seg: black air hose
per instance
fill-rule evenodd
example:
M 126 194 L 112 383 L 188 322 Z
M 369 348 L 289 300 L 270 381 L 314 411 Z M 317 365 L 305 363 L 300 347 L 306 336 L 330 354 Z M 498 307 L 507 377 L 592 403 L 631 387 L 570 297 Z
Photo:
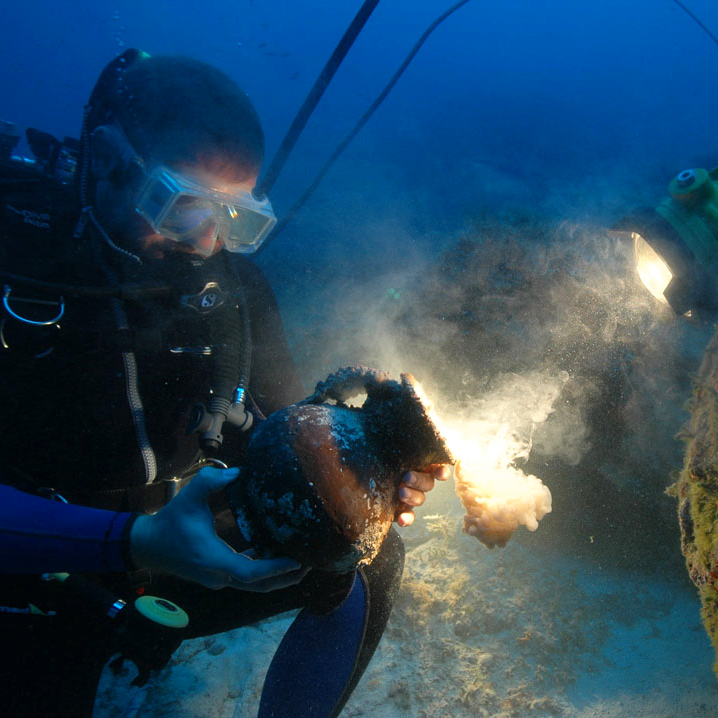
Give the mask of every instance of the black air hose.
M 214 345 L 211 380 L 210 384 L 212 395 L 209 404 L 210 412 L 221 411 L 226 415 L 233 398 L 234 391 L 238 384 L 238 378 L 242 348 L 242 320 L 241 315 L 236 304 L 232 303 L 221 307 L 211 314 L 209 318 L 212 337 L 216 338 Z M 226 409 L 218 408 L 225 406 L 226 401 Z
M 200 405 L 191 421 L 190 430 L 200 430 L 200 445 L 204 452 L 211 455 L 217 451 L 223 442 L 223 426 L 228 421 L 244 431 L 252 425 L 252 416 L 244 408 L 244 390 L 248 387 L 252 349 L 248 305 L 239 278 L 235 272 L 237 280 L 235 301 L 217 309 L 210 317 L 211 336 L 219 341 L 214 341 L 213 362 L 210 383 L 211 395 L 206 412 Z

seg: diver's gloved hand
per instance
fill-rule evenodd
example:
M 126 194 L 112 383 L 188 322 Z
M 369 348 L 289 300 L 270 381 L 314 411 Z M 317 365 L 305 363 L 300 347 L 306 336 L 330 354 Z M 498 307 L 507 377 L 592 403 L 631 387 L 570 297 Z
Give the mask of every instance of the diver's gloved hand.
M 399 497 L 402 502 L 397 510 L 395 518 L 400 527 L 410 526 L 416 518 L 411 508 L 422 505 L 426 498 L 425 493 L 433 489 L 437 479 L 443 481 L 450 477 L 450 466 L 445 464 L 436 464 L 428 467 L 423 471 L 410 471 L 405 474 L 399 488 Z
M 140 567 L 172 574 L 214 589 L 230 586 L 238 589 L 257 592 L 266 592 L 297 584 L 307 572 L 298 562 L 288 558 L 253 560 L 249 553 L 237 553 L 216 535 L 213 524 L 213 516 L 207 504 L 208 495 L 223 489 L 239 475 L 239 469 L 219 469 L 207 467 L 201 470 L 184 489 L 156 514 L 139 516 L 135 521 L 130 531 L 130 550 L 133 561 Z

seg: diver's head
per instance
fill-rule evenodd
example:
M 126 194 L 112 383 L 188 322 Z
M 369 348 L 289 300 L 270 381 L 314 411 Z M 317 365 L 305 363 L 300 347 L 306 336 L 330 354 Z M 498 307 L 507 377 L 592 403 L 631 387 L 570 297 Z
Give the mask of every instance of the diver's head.
M 131 50 L 114 60 L 101 75 L 90 99 L 85 131 L 89 137 L 89 169 L 95 214 L 106 231 L 125 248 L 146 257 L 159 257 L 172 250 L 209 256 L 223 248 L 237 252 L 253 252 L 261 243 L 276 222 L 268 200 L 257 200 L 252 194 L 263 159 L 264 139 L 258 116 L 246 95 L 228 76 L 212 66 L 190 58 L 151 56 Z

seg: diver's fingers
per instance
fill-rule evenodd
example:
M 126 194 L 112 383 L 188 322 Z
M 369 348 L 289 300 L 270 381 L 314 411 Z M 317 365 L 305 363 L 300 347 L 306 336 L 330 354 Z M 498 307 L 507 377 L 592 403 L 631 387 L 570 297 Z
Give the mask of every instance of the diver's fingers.
M 414 513 L 411 511 L 402 511 L 397 515 L 396 520 L 400 527 L 406 527 L 411 525 L 414 523 L 415 517 Z
M 449 464 L 436 464 L 431 466 L 431 471 L 433 476 L 435 480 L 439 480 L 444 481 L 450 478 L 451 474 L 451 468 Z
M 429 473 L 414 471 L 408 471 L 403 477 L 399 488 L 405 488 L 407 487 L 420 492 L 426 492 L 432 490 L 435 484 L 434 477 Z M 420 505 L 418 504 L 410 504 L 413 505 Z
M 289 587 L 298 584 L 306 575 L 311 570 L 307 567 L 303 567 L 292 572 L 264 580 L 253 582 L 248 590 L 255 592 L 265 593 Z M 242 587 L 231 583 L 230 586 L 242 589 Z
M 239 468 L 222 469 L 211 467 L 204 467 L 198 472 L 184 489 L 180 493 L 184 500 L 198 503 L 206 501 L 209 495 L 224 488 L 239 476 Z
M 299 562 L 286 557 L 282 557 L 270 559 L 253 559 L 249 556 L 241 553 L 235 553 L 230 547 L 224 544 L 226 551 L 222 552 L 221 560 L 217 554 L 210 569 L 207 573 L 207 585 L 212 588 L 219 588 L 227 586 L 250 591 L 259 591 L 272 590 L 266 586 L 284 586 L 298 583 L 306 572 Z
M 300 582 L 309 570 L 308 566 L 304 567 L 293 559 L 283 557 L 272 559 L 253 559 L 244 554 L 237 554 L 239 561 L 228 574 L 228 580 L 226 585 L 242 590 L 257 592 L 266 592 L 294 585 Z
M 451 466 L 448 464 L 431 464 L 421 468 L 421 472 L 431 474 L 434 479 L 443 481 L 448 479 L 451 474 Z
M 420 490 L 411 488 L 403 484 L 398 491 L 399 498 L 406 506 L 411 508 L 423 505 L 426 499 L 425 491 L 430 489 Z M 433 486 L 433 479 L 432 481 L 432 488 Z
M 233 554 L 231 562 L 225 567 L 228 573 L 241 582 L 252 583 L 294 572 L 302 568 L 300 563 L 288 557 L 281 557 L 269 559 L 254 559 L 242 554 Z

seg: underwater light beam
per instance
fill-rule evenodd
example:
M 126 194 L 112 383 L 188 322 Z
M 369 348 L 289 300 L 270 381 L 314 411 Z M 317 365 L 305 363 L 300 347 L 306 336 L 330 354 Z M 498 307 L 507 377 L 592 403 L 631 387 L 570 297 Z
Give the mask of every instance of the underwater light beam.
M 456 491 L 465 510 L 463 530 L 489 548 L 505 546 L 517 528 L 524 525 L 529 531 L 535 531 L 541 519 L 552 510 L 551 490 L 538 478 L 521 470 L 515 463 L 529 458 L 534 431 L 553 413 L 553 406 L 568 378 L 565 372 L 552 378 L 533 372 L 526 375 L 509 377 L 509 383 L 471 409 L 472 419 L 458 418 L 442 419 L 423 393 L 422 401 L 429 415 L 443 437 L 450 451 L 457 460 L 454 473 Z

